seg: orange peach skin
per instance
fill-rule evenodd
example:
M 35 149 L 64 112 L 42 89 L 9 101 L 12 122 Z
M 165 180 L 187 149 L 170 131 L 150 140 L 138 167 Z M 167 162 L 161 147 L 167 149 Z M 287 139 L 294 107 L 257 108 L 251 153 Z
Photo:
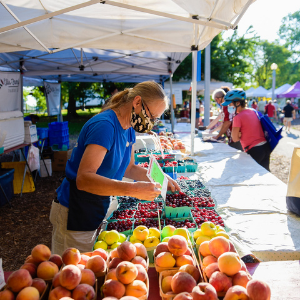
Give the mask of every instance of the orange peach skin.
M 193 265 L 184 265 L 179 268 L 179 272 L 185 272 L 189 274 L 194 278 L 196 282 L 199 282 L 200 278 L 200 272 L 198 268 Z
M 134 265 L 136 266 L 138 272 L 138 276 L 137 274 L 136 280 L 140 280 L 144 282 L 145 282 L 148 276 L 147 273 L 146 269 L 141 265 L 139 264 Z
M 235 274 L 232 278 L 232 281 L 233 285 L 237 285 L 242 286 L 245 288 L 246 288 L 247 284 L 252 278 L 250 274 L 244 271 L 239 271 L 239 272 Z
M 53 262 L 54 263 L 58 266 L 58 269 L 60 269 L 63 263 L 62 258 L 61 256 L 57 254 L 54 254 L 50 256 L 49 261 Z
M 92 256 L 94 256 L 99 255 L 100 256 L 106 261 L 108 257 L 108 255 L 106 251 L 103 249 L 99 248 L 97 249 L 92 252 Z
M 21 269 L 14 272 L 8 277 L 7 281 L 7 285 L 12 291 L 16 293 L 26 287 L 30 287 L 32 284 L 32 278 L 29 273 L 28 270 L 22 269 Z
M 176 266 L 179 267 L 186 265 L 193 265 L 194 262 L 192 257 L 188 255 L 183 255 L 176 258 Z
M 173 276 L 167 276 L 162 279 L 161 287 L 164 294 L 165 294 L 172 291 L 171 284 Z
M 28 270 L 28 271 L 33 279 L 34 278 L 35 278 L 37 274 L 37 266 L 35 264 L 31 263 L 27 263 L 23 264 L 20 268 L 20 269 L 24 269 Z
M 135 257 L 130 261 L 134 264 L 138 264 L 142 265 L 145 269 L 147 268 L 147 264 L 145 259 L 144 258 L 140 256 L 137 256 Z
M 110 269 L 107 274 L 106 277 L 107 281 L 109 279 L 115 280 L 118 280 L 116 274 L 116 268 L 112 269 Z
M 105 281 L 104 286 L 103 284 L 102 290 L 104 297 L 115 297 L 118 299 L 125 295 L 125 287 L 121 282 L 114 280 L 110 280 L 112 279 Z
M 173 276 L 171 284 L 172 290 L 175 294 L 180 294 L 178 293 L 186 292 L 191 293 L 193 289 L 196 285 L 197 284 L 195 280 L 190 274 L 183 272 L 178 272 Z
M 209 243 L 209 249 L 212 255 L 218 258 L 220 255 L 226 252 L 229 252 L 230 248 L 230 244 L 228 240 L 224 237 L 220 236 L 221 237 L 216 237 L 210 240 Z
M 139 280 L 134 280 L 133 282 L 126 286 L 125 296 L 131 296 L 136 297 L 138 298 L 143 296 L 147 294 L 147 288 L 145 283 Z
M 55 288 L 49 293 L 49 297 L 48 300 L 58 300 L 64 297 L 71 297 L 71 292 L 67 289 L 61 286 L 59 286 Z
M 163 242 L 159 244 L 158 244 L 155 250 L 155 256 L 156 256 L 163 252 L 169 252 L 168 244 L 167 242 Z
M 234 275 L 241 270 L 242 265 L 241 264 L 241 260 L 238 254 L 236 253 L 230 252 L 226 252 L 228 253 L 224 253 L 218 257 L 218 264 L 220 271 L 224 273 L 228 276 L 232 276 Z
M 51 253 L 50 249 L 46 246 L 42 244 L 39 244 L 32 249 L 31 253 L 33 260 L 39 263 L 45 261 L 49 260 Z
M 158 266 L 160 267 L 171 268 L 175 266 L 176 261 L 170 252 L 162 252 L 157 256 L 155 261 L 157 265 Z
M 12 291 L 8 290 L 3 290 L 5 291 L 0 292 L 0 300 L 15 300 L 15 297 Z
M 207 277 L 210 278 L 213 273 L 217 271 L 220 271 L 218 264 L 219 263 L 213 263 L 209 265 L 204 269 L 206 270 L 204 270 Z
M 62 260 L 65 265 L 71 265 L 69 264 L 75 265 L 79 264 L 80 260 L 81 260 L 81 256 L 79 250 L 75 248 L 69 248 L 65 250 L 62 255 Z
M 117 249 L 118 248 L 114 249 L 110 252 L 110 256 L 112 259 L 115 258 L 119 258 L 118 252 Z
M 131 243 L 127 241 L 124 241 L 121 245 L 117 247 L 118 256 L 123 260 L 126 261 L 131 261 L 136 255 L 136 247 Z
M 90 300 L 94 299 L 95 295 L 95 291 L 93 287 L 87 284 L 80 284 L 73 290 L 72 294 L 72 298 L 75 300 Z
M 32 287 L 34 287 L 38 290 L 40 295 L 42 295 L 43 291 L 44 292 L 46 288 L 46 283 L 43 279 L 37 278 L 36 278 L 32 280 Z
M 17 294 L 16 300 L 39 300 L 40 296 L 39 292 L 36 288 L 32 287 L 27 287 L 23 289 Z
M 168 242 L 168 246 L 169 250 L 173 255 L 178 256 L 184 255 L 188 248 L 188 245 L 186 240 L 183 236 L 175 235 L 170 238 Z
M 49 261 L 45 261 L 40 264 L 37 269 L 37 276 L 42 279 L 46 281 L 52 280 L 54 276 L 58 273 L 58 266 L 54 263 Z
M 209 265 L 213 263 L 216 263 L 218 261 L 217 258 L 211 255 L 210 255 L 208 256 L 207 256 L 203 258 L 203 262 L 202 263 L 204 268 L 205 268 Z
M 176 297 L 172 300 L 193 300 L 193 298 L 190 293 L 184 292 L 182 293 L 181 293 L 175 296 Z
M 88 269 L 85 269 L 81 271 L 81 275 L 82 275 L 81 279 L 80 284 L 89 284 L 90 286 L 94 286 L 96 278 L 95 279 L 95 275 L 93 271 Z
M 60 286 L 60 282 L 59 275 L 60 277 L 60 272 L 58 272 L 54 277 L 52 280 L 52 284 L 54 288 L 58 286 Z
M 69 290 L 72 290 L 80 283 L 82 275 L 81 274 L 81 270 L 77 267 L 73 265 L 66 265 L 60 272 L 59 278 L 60 284 L 63 288 L 64 287 Z
M 147 251 L 145 246 L 144 245 L 139 243 L 135 243 L 134 245 L 136 248 L 136 254 L 137 256 L 141 256 L 142 258 L 146 259 L 147 255 Z
M 209 280 L 209 282 L 212 286 L 213 285 L 217 292 L 227 292 L 228 289 L 232 286 L 232 282 L 231 278 L 227 277 L 224 273 L 220 272 L 217 271 L 212 274 Z
M 101 276 L 106 269 L 106 263 L 104 259 L 101 256 L 97 255 L 98 256 L 94 256 L 89 259 L 86 264 L 86 269 L 88 269 L 92 270 L 95 274 L 96 278 L 97 277 Z
M 129 284 L 135 280 L 138 274 L 138 271 L 136 267 L 133 263 L 125 261 L 123 261 L 117 266 L 116 271 L 116 276 L 119 281 L 124 284 Z
M 254 279 L 249 281 L 246 287 L 247 292 L 250 299 L 265 300 L 270 300 L 271 298 L 271 292 L 270 288 L 267 283 L 264 282 L 259 280 Z
M 194 288 L 192 292 L 193 300 L 218 300 L 218 296 L 216 291 L 214 287 L 211 284 L 203 282 L 201 283 L 200 283 Z
M 200 254 L 204 257 L 208 256 L 212 256 L 210 255 L 212 254 L 209 247 L 209 241 L 206 241 L 202 242 L 199 248 L 199 250 Z
M 246 288 L 245 288 L 241 286 L 236 285 L 228 289 L 224 298 L 224 300 L 249 300 L 250 298 L 248 297 Z

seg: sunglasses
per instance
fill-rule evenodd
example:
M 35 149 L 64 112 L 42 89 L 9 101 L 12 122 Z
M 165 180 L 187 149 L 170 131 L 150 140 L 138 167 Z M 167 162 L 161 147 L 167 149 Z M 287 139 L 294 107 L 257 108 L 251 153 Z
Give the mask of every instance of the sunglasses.
M 154 118 L 150 110 L 147 105 L 142 99 L 141 97 L 142 103 L 144 105 L 145 105 L 150 115 L 150 121 L 154 124 L 158 123 L 159 119 L 160 118 Z

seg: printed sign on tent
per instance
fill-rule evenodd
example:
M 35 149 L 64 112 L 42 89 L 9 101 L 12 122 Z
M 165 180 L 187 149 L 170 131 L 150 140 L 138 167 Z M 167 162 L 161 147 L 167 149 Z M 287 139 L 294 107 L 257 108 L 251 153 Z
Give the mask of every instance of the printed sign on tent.
M 61 84 L 59 83 L 54 83 L 44 82 L 45 90 L 47 105 L 48 115 L 51 116 L 56 115 L 60 115 L 60 110 L 61 90 Z
M 173 87 L 172 91 L 173 95 L 175 95 L 176 104 L 180 104 L 180 106 L 183 102 L 182 93 L 182 89 L 176 89 L 176 88 L 174 89 Z M 171 99 L 170 96 L 170 89 L 164 89 L 165 92 L 168 98 Z
M 21 98 L 20 73 L 18 72 L 0 72 L 0 112 L 11 111 L 21 111 Z

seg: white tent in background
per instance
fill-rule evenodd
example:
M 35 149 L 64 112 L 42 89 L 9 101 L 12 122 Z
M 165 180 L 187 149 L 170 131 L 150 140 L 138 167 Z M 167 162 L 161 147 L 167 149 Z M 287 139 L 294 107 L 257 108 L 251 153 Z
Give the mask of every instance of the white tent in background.
M 275 90 L 275 97 L 276 99 L 278 95 L 283 93 L 287 91 L 291 86 L 291 85 L 287 83 L 288 84 L 285 84 L 281 86 L 276 89 Z M 269 92 L 268 92 L 266 97 L 269 98 L 273 97 L 272 96 L 272 89 L 270 89 Z
M 252 97 L 252 95 L 255 90 L 255 88 L 251 87 L 249 89 L 245 91 L 246 93 L 246 95 L 247 99 L 248 97 Z
M 252 92 L 252 97 L 266 97 L 266 96 L 268 92 L 266 89 L 260 86 L 261 87 L 259 87 Z

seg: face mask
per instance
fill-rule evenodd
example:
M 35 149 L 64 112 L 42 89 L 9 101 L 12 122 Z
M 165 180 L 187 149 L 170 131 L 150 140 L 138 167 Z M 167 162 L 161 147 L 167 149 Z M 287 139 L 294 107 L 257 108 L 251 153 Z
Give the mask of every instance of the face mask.
M 154 125 L 147 114 L 143 104 L 142 102 L 142 108 L 141 112 L 137 115 L 134 110 L 134 108 L 132 109 L 131 118 L 131 125 L 136 132 L 141 133 L 145 133 L 150 132 Z
M 234 114 L 235 112 L 235 107 L 233 106 L 228 106 L 228 113 L 230 114 Z

